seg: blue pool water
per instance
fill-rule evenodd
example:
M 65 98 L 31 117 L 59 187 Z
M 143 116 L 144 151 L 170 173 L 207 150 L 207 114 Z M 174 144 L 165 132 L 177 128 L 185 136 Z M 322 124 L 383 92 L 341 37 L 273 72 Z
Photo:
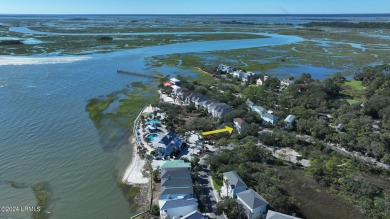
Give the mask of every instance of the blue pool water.
M 159 135 L 157 134 L 150 134 L 146 137 L 151 141 L 152 141 Z
M 155 120 L 151 120 L 144 123 L 150 125 L 155 125 L 161 123 L 161 121 L 157 119 L 153 119 Z

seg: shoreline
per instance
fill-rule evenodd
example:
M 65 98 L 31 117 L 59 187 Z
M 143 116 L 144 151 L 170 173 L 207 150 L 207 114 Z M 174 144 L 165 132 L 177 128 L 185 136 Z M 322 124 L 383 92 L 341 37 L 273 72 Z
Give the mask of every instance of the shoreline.
M 147 161 L 143 160 L 138 156 L 136 148 L 137 146 L 134 136 L 129 137 L 129 142 L 133 145 L 132 150 L 131 160 L 123 175 L 122 179 L 122 183 L 123 183 L 127 185 L 142 184 L 147 184 L 149 181 L 149 179 L 142 176 L 142 170 Z

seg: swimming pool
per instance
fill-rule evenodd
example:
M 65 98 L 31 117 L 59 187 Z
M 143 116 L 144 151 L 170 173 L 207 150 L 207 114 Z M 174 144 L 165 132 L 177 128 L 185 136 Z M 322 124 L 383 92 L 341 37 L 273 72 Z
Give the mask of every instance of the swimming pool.
M 155 119 L 151 120 L 144 123 L 150 125 L 155 125 L 159 123 L 161 123 L 161 121 L 157 119 Z
M 157 134 L 150 134 L 145 137 L 147 138 L 151 141 L 152 141 L 159 135 Z

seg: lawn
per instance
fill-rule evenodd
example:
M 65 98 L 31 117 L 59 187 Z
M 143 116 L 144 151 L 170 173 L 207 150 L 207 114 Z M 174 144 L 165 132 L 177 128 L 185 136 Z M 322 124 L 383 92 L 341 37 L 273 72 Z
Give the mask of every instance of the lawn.
M 351 105 L 356 104 L 361 102 L 355 99 L 347 99 L 347 102 Z
M 212 180 L 212 181 L 214 189 L 218 191 L 219 189 L 220 191 L 222 186 L 221 182 L 216 182 L 219 180 L 215 180 L 213 177 Z
M 352 87 L 355 89 L 361 91 L 359 90 L 363 90 L 364 87 L 363 86 L 361 81 L 353 80 L 351 81 L 349 81 L 345 82 L 345 85 Z

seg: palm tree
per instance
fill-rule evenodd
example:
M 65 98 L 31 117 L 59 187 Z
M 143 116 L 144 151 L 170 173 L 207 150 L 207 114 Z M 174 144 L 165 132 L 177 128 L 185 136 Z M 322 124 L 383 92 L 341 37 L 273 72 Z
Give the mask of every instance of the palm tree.
M 225 182 L 226 190 L 226 196 L 228 196 L 228 190 L 229 180 L 227 179 L 223 179 L 224 184 Z
M 193 150 L 192 156 L 194 154 L 194 150 L 196 147 L 192 145 L 192 146 L 189 147 Z

